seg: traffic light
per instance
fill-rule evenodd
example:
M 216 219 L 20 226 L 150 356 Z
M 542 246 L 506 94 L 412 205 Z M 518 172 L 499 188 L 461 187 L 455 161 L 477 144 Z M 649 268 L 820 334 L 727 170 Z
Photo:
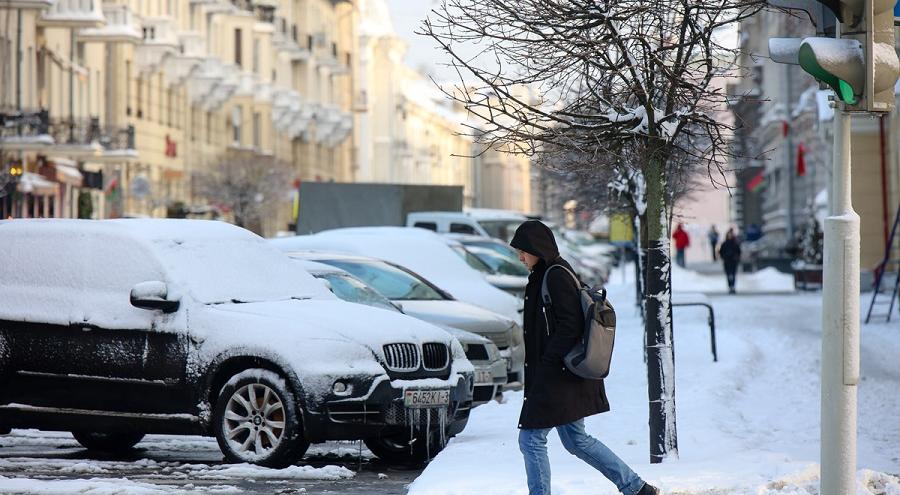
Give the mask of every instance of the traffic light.
M 895 107 L 894 87 L 900 74 L 900 60 L 896 54 L 894 29 L 896 0 L 767 0 L 770 6 L 790 10 L 806 12 L 816 27 L 818 36 L 801 39 L 795 38 L 774 38 L 769 40 L 770 55 L 773 61 L 780 63 L 798 64 L 808 73 L 833 89 L 848 111 L 889 112 Z M 834 19 L 840 22 L 840 31 L 836 34 L 829 28 Z M 835 34 L 835 38 L 820 37 Z

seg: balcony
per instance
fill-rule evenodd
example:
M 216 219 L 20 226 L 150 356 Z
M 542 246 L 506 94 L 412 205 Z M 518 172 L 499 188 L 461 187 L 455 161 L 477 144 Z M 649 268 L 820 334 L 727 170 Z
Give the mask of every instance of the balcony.
M 102 26 L 105 22 L 104 14 L 101 5 L 101 0 L 58 0 L 38 18 L 38 24 L 47 27 L 89 28 Z
M 55 143 L 49 131 L 49 113 L 45 110 L 40 111 L 0 113 L 0 149 L 11 151 L 42 151 Z
M 219 82 L 212 89 L 207 96 L 202 105 L 208 111 L 216 110 L 223 105 L 236 91 L 239 86 L 240 81 L 238 71 L 234 66 L 226 65 L 222 65 L 222 76 Z
M 276 17 L 274 22 L 275 26 L 275 30 L 273 34 L 272 45 L 277 51 L 285 53 L 290 60 L 295 61 L 307 60 L 310 56 L 310 49 L 301 46 L 299 42 L 300 38 L 299 31 L 296 25 L 288 25 L 286 19 L 280 17 Z
M 89 158 L 93 160 L 115 161 L 128 160 L 137 158 L 137 154 L 134 136 L 134 126 L 119 127 L 109 126 L 101 126 L 99 117 L 92 117 L 88 119 L 61 119 L 49 121 L 49 131 L 56 143 L 47 151 L 73 158 Z
M 135 63 L 138 70 L 143 73 L 152 73 L 158 70 L 166 57 L 174 54 L 180 49 L 180 45 L 174 21 L 168 17 L 146 17 L 143 21 L 143 42 L 135 48 Z
M 6 0 L 3 4 L 3 8 L 11 10 L 17 9 L 32 10 L 43 10 L 52 7 L 56 0 Z
M 141 26 L 136 16 L 127 5 L 110 5 L 106 4 L 102 9 L 106 22 L 105 26 L 80 29 L 77 40 L 116 43 L 139 43 L 143 37 Z
M 300 113 L 301 103 L 299 95 L 296 91 L 279 88 L 272 91 L 272 108 L 271 115 L 273 123 L 278 130 L 285 133 L 289 132 L 290 125 L 296 113 Z
M 316 112 L 314 120 L 316 125 L 315 132 L 313 137 L 316 142 L 322 144 L 327 144 L 333 134 L 341 123 L 341 113 L 335 105 L 323 105 L 320 110 Z
M 188 93 L 191 100 L 194 104 L 202 104 L 210 97 L 216 87 L 224 80 L 225 76 L 224 66 L 218 58 L 212 57 L 207 57 L 201 60 L 188 82 Z

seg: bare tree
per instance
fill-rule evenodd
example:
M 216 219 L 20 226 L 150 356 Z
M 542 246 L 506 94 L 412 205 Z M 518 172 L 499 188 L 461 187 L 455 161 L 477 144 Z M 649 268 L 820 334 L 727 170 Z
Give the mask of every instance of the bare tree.
M 735 58 L 733 50 L 720 44 L 721 30 L 758 11 L 759 0 L 720 0 L 712 3 L 689 0 L 443 0 L 422 26 L 421 33 L 432 38 L 448 53 L 461 81 L 455 88 L 442 88 L 449 97 L 463 104 L 482 124 L 471 132 L 486 146 L 533 155 L 550 148 L 578 153 L 598 173 L 620 165 L 626 185 L 620 192 L 628 194 L 639 219 L 644 270 L 644 302 L 650 418 L 650 462 L 677 456 L 675 417 L 674 356 L 672 342 L 669 244 L 672 200 L 669 185 L 681 168 L 701 168 L 714 183 L 725 183 L 722 167 L 729 153 L 728 140 L 734 129 L 715 114 L 727 101 L 722 85 L 716 83 Z M 532 90 L 523 96 L 522 87 Z
M 229 210 L 233 215 L 235 224 L 259 233 L 264 219 L 274 215 L 289 191 L 292 171 L 290 165 L 271 158 L 247 157 L 230 157 L 221 162 L 209 172 L 197 176 L 197 191 L 211 203 Z

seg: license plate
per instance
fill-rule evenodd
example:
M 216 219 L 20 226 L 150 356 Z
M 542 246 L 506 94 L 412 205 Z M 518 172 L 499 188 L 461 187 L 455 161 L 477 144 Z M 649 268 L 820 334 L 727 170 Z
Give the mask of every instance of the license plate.
M 445 406 L 449 405 L 450 399 L 450 390 L 406 390 L 404 396 L 404 402 L 406 407 L 411 408 L 424 408 L 438 406 Z
M 488 369 L 475 369 L 475 384 L 489 384 L 493 383 L 493 376 L 492 372 Z

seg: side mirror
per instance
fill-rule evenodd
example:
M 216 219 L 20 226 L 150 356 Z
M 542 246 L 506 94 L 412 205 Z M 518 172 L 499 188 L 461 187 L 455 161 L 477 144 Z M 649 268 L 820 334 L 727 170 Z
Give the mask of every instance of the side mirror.
M 132 305 L 138 308 L 152 310 L 160 310 L 164 313 L 171 313 L 177 311 L 180 305 L 180 300 L 168 300 L 168 291 L 167 286 L 164 282 L 158 281 L 147 281 L 135 285 L 130 292 L 130 301 Z

